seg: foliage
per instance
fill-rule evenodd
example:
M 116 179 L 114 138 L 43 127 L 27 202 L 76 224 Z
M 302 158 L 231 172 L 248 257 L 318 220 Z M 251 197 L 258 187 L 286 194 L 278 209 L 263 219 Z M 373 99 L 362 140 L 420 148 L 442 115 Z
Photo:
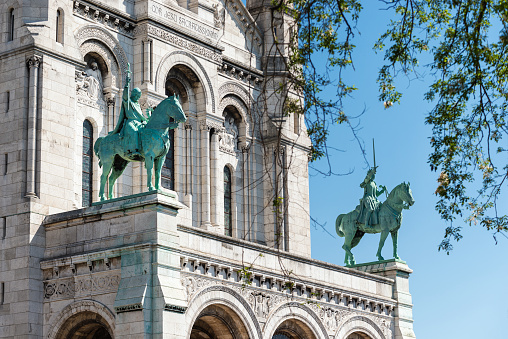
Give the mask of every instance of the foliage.
M 363 5 L 380 5 L 394 18 L 374 46 L 374 50 L 384 52 L 385 64 L 381 65 L 378 77 L 379 98 L 387 108 L 400 101 L 402 93 L 397 90 L 394 81 L 398 75 L 416 74 L 422 54 L 429 53 L 434 58 L 429 66 L 436 79 L 423 98 L 436 104 L 426 118 L 426 123 L 432 126 L 431 145 L 433 149 L 428 160 L 431 169 L 439 174 L 436 194 L 439 199 L 435 208 L 448 224 L 440 249 L 449 252 L 453 247 L 450 241 L 461 239 L 461 226 L 453 222 L 458 218 L 465 218 L 466 223 L 472 225 L 478 224 L 495 233 L 505 235 L 508 230 L 508 216 L 498 212 L 497 201 L 508 177 L 507 150 L 499 146 L 502 139 L 507 134 L 508 80 L 508 61 L 505 56 L 508 48 L 508 0 L 394 0 L 375 3 L 356 0 L 280 0 L 273 2 L 273 11 L 294 17 L 294 31 L 288 44 L 287 68 L 289 72 L 290 87 L 304 97 L 303 108 L 309 135 L 313 143 L 312 160 L 328 156 L 327 138 L 331 124 L 350 124 L 351 116 L 344 112 L 343 102 L 356 88 L 348 83 L 343 74 L 347 68 L 354 69 L 352 54 L 358 21 Z M 286 105 L 286 114 L 301 114 L 297 105 Z M 324 92 L 332 86 L 336 88 L 336 99 L 330 100 Z M 315 63 L 316 58 L 328 60 L 325 65 Z

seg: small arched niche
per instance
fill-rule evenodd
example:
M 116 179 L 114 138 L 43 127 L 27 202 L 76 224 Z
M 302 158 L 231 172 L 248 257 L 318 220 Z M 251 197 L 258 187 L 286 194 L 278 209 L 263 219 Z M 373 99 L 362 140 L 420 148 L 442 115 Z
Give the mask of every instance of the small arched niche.
M 249 338 L 247 329 L 237 314 L 227 306 L 221 305 L 210 305 L 201 312 L 193 325 L 190 336 L 190 339 L 213 339 L 217 338 L 224 339 L 238 339 Z
M 305 324 L 301 321 L 297 319 L 287 319 L 278 326 L 271 339 L 317 339 L 315 335 L 311 329 Z
M 65 321 L 58 332 L 55 338 L 62 339 L 70 338 L 77 339 L 112 339 L 113 337 L 112 330 L 103 317 L 97 313 L 86 311 L 75 314 Z

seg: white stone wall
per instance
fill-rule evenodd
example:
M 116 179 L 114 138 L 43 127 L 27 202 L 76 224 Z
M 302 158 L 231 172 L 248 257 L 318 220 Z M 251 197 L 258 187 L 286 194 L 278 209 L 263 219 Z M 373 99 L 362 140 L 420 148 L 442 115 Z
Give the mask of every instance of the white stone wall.
M 334 315 L 348 307 L 372 315 L 362 298 L 383 299 L 388 306 L 394 303 L 388 292 L 392 283 L 385 281 L 379 286 L 364 274 L 359 278 L 347 271 L 310 260 L 310 238 L 307 152 L 311 146 L 301 117 L 289 117 L 283 121 L 272 118 L 285 116 L 280 98 L 271 95 L 281 79 L 268 79 L 264 55 L 273 42 L 266 9 L 253 3 L 250 11 L 239 1 L 192 1 L 178 5 L 176 1 L 16 1 L 7 0 L 0 4 L 0 219 L 0 281 L 4 298 L 0 307 L 0 337 L 54 337 L 67 319 L 84 310 L 100 315 L 116 336 L 144 334 L 152 323 L 155 331 L 165 337 L 186 337 L 188 329 L 212 299 L 227 303 L 242 302 L 243 308 L 238 310 L 251 338 L 269 338 L 286 315 L 285 303 L 276 304 L 280 311 L 249 318 L 246 313 L 258 312 L 251 296 L 268 287 L 273 298 L 280 298 L 284 292 L 273 249 L 278 239 L 286 261 L 309 281 L 299 285 L 300 300 L 317 288 L 336 301 L 325 300 Z M 157 216 L 159 224 L 181 225 L 182 232 L 164 231 L 154 238 L 145 229 L 150 222 L 142 218 L 132 219 L 119 210 L 107 223 L 102 218 L 104 211 L 76 218 L 76 226 L 55 227 L 49 237 L 43 222 L 47 216 L 62 212 L 81 214 L 83 126 L 85 118 L 93 124 L 94 140 L 110 132 L 117 123 L 128 62 L 134 85 L 142 90 L 142 108 L 153 107 L 166 97 L 166 80 L 179 89 L 188 121 L 175 129 L 175 190 L 180 203 L 178 215 Z M 134 279 L 145 267 L 129 260 L 149 261 L 156 256 L 168 265 L 154 269 L 154 304 L 143 304 L 144 309 L 157 310 L 168 309 L 151 318 L 137 315 L 123 299 L 130 287 L 142 286 Z M 114 187 L 114 195 L 120 197 L 146 193 L 146 172 L 142 163 L 129 165 Z M 99 61 L 104 83 L 103 100 L 100 105 L 83 96 L 82 73 L 91 57 Z M 223 289 L 204 291 L 197 300 L 186 299 L 180 277 L 185 257 L 194 264 L 206 257 L 213 258 L 187 273 L 189 277 Z M 91 283 L 95 278 L 110 282 L 109 289 L 98 291 L 80 290 L 77 295 L 45 295 L 51 283 Z M 224 237 L 224 193 L 223 170 L 226 165 L 232 172 L 233 237 Z M 238 275 L 231 278 L 225 266 L 241 269 L 243 264 L 256 260 L 255 277 L 247 295 L 236 295 L 243 281 Z M 167 247 L 183 245 L 187 254 L 183 256 L 164 249 L 125 249 L 135 243 L 144 243 L 150 239 Z M 301 309 L 302 318 L 310 314 L 318 320 L 306 325 L 319 339 L 325 317 L 316 310 Z M 233 144 L 224 145 L 229 122 L 224 121 L 225 112 L 233 113 L 237 134 Z M 276 229 L 272 200 L 283 197 L 283 231 Z M 93 196 L 97 201 L 101 169 L 94 154 Z M 61 10 L 64 23 L 63 42 L 56 42 L 56 11 Z M 15 9 L 14 41 L 8 41 L 9 9 Z M 362 297 L 350 293 L 351 299 L 338 300 L 334 292 L 360 289 Z M 111 278 L 119 271 L 125 286 Z M 268 257 L 257 259 L 260 251 L 271 252 Z M 323 285 L 335 284 L 335 290 L 325 291 Z M 269 329 L 260 334 L 257 329 L 266 323 Z M 283 141 L 275 139 L 280 126 Z M 248 254 L 244 262 L 239 259 L 243 252 Z M 181 306 L 190 311 L 181 314 Z M 220 307 L 213 312 L 227 312 Z

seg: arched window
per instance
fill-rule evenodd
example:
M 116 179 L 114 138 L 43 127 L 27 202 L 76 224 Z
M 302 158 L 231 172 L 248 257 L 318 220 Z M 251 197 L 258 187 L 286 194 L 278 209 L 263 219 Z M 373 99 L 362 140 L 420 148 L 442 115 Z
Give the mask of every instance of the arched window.
M 83 123 L 83 141 L 82 164 L 82 207 L 89 207 L 92 203 L 92 194 L 93 164 L 92 160 L 93 154 L 93 127 L 90 121 L 86 120 Z
M 161 183 L 162 187 L 172 190 L 174 190 L 174 129 L 170 129 L 169 134 L 170 148 L 166 156 L 161 172 Z
M 232 236 L 232 227 L 233 229 L 232 220 L 232 187 L 231 172 L 228 166 L 225 166 L 224 169 L 224 225 L 225 235 Z
M 9 13 L 8 24 L 8 41 L 13 41 L 14 39 L 14 9 L 10 9 Z
M 59 9 L 57 10 L 56 21 L 56 41 L 63 44 L 64 32 L 64 20 L 63 13 L 61 9 Z

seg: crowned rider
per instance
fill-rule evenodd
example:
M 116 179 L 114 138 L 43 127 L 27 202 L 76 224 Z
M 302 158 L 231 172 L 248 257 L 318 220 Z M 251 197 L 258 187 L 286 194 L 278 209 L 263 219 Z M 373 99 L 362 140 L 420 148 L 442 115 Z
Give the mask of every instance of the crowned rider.
M 141 91 L 138 87 L 133 89 L 129 96 L 131 78 L 130 77 L 130 71 L 127 71 L 126 82 L 123 93 L 122 104 L 118 121 L 116 127 L 110 134 L 120 133 L 120 137 L 124 139 L 124 145 L 126 146 L 128 155 L 133 156 L 140 156 L 140 148 L 138 132 L 142 125 L 146 124 L 147 120 L 142 113 L 141 108 L 138 101 L 141 96 Z
M 382 189 L 378 191 L 375 181 L 376 167 L 369 170 L 364 180 L 359 186 L 364 189 L 364 194 L 361 200 L 360 213 L 357 222 L 360 223 L 365 223 L 365 227 L 369 227 L 378 222 L 371 222 L 371 216 L 378 208 L 381 202 L 376 198 L 384 192 L 386 192 L 386 187 L 382 185 L 378 186 Z

